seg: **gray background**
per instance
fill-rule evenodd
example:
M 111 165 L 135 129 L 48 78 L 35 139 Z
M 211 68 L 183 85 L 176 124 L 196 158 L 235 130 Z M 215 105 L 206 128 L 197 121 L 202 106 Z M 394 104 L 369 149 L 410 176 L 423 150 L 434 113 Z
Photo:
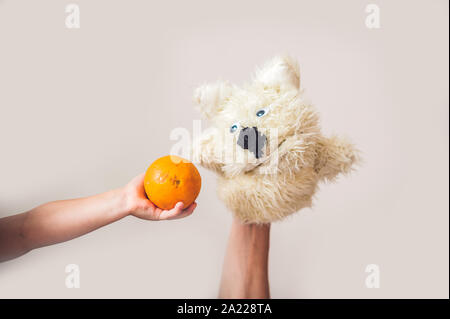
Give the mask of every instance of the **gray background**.
M 200 118 L 191 101 L 193 89 L 201 83 L 221 78 L 240 83 L 248 79 L 255 66 L 278 53 L 288 53 L 300 59 L 302 85 L 321 113 L 325 133 L 345 133 L 363 150 L 365 163 L 359 171 L 335 184 L 322 186 L 313 209 L 307 209 L 272 228 L 270 275 L 272 295 L 277 298 L 384 298 L 449 297 L 448 145 L 448 1 L 373 1 L 381 8 L 381 28 L 369 30 L 365 25 L 367 1 L 104 1 L 79 0 L 81 15 L 81 29 L 71 30 L 65 28 L 65 6 L 69 1 L 36 1 L 2 0 L 0 4 L 0 217 L 21 212 L 47 201 L 90 195 L 121 186 L 146 168 L 157 157 L 167 154 L 174 142 L 169 139 L 170 131 L 178 126 L 192 130 L 192 121 Z M 195 214 L 187 219 L 168 222 L 147 222 L 130 217 L 73 241 L 41 249 L 15 260 L 0 265 L 0 297 L 40 297 L 79 298 L 104 297 L 199 298 L 216 296 L 225 246 L 231 220 L 230 215 L 216 196 L 216 182 L 213 174 L 201 168 L 203 187 Z M 64 267 L 70 263 L 79 264 L 81 272 L 81 289 L 66 289 Z M 382 286 L 378 289 L 365 288 L 365 266 L 372 263 L 380 265 Z

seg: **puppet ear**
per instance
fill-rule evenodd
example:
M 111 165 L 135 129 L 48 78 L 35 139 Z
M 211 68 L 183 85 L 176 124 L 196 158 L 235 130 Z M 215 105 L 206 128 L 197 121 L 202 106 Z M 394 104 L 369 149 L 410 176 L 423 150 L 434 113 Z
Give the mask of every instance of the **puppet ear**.
M 203 85 L 196 89 L 194 95 L 194 99 L 200 112 L 208 119 L 212 119 L 222 107 L 223 102 L 227 100 L 231 95 L 233 91 L 233 86 L 227 82 L 221 82 L 223 81 L 212 84 L 207 84 Z
M 254 79 L 254 81 L 262 83 L 267 86 L 272 87 L 279 88 L 294 89 L 299 90 L 300 86 L 300 75 L 299 68 L 298 64 L 296 60 L 290 57 L 286 56 L 277 56 L 271 60 L 266 63 L 262 68 L 257 70 Z

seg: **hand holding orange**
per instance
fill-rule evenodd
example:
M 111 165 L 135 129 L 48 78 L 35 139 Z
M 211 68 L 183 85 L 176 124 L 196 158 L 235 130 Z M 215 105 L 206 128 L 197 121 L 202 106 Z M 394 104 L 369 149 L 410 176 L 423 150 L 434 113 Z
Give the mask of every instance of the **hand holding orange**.
M 201 177 L 196 167 L 189 161 L 176 155 L 168 155 L 160 158 L 153 162 L 148 169 L 144 178 L 144 187 L 148 198 L 158 207 L 165 210 L 169 210 L 174 208 L 177 202 L 183 202 L 185 208 L 193 203 L 199 194 L 201 187 Z

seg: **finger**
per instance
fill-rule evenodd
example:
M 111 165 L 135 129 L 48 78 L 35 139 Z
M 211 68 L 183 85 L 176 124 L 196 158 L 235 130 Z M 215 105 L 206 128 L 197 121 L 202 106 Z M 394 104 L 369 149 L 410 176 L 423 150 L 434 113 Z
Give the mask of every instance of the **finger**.
M 195 209 L 197 205 L 195 202 L 188 207 L 184 209 L 178 214 L 170 217 L 169 219 L 179 219 L 184 218 L 192 214 Z
M 182 214 L 177 217 L 179 218 L 183 218 L 187 217 L 193 213 L 197 206 L 197 203 L 194 203 L 192 204 L 187 208 L 183 210 Z
M 182 211 L 184 207 L 184 203 L 183 202 L 179 202 L 175 205 L 174 209 L 171 210 L 174 211 L 178 214 L 180 214 Z
M 176 218 L 180 215 L 182 214 L 184 205 L 182 202 L 178 202 L 172 210 L 164 211 L 161 213 L 160 218 L 162 220 L 172 219 Z
M 154 211 L 155 219 L 160 220 L 162 219 L 162 216 L 165 211 L 158 207 L 156 207 L 156 209 Z

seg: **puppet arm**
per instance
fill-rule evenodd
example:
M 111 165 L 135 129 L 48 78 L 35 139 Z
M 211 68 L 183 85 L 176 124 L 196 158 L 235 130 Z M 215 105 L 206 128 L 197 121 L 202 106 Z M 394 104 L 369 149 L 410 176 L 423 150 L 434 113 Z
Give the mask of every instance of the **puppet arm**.
M 192 154 L 193 152 L 193 162 L 201 165 L 206 168 L 211 170 L 219 174 L 223 174 L 222 168 L 224 164 L 224 160 L 225 156 L 224 149 L 223 145 L 221 145 L 221 138 L 216 128 L 210 128 L 204 132 L 198 139 L 194 140 L 193 145 Z
M 350 142 L 347 139 L 336 136 L 332 136 L 328 138 L 324 137 L 318 142 L 319 146 L 314 165 L 314 168 L 317 174 L 319 174 L 320 178 L 325 179 L 330 181 L 334 180 L 339 173 L 347 174 L 351 171 L 355 164 L 361 163 L 360 151 Z

